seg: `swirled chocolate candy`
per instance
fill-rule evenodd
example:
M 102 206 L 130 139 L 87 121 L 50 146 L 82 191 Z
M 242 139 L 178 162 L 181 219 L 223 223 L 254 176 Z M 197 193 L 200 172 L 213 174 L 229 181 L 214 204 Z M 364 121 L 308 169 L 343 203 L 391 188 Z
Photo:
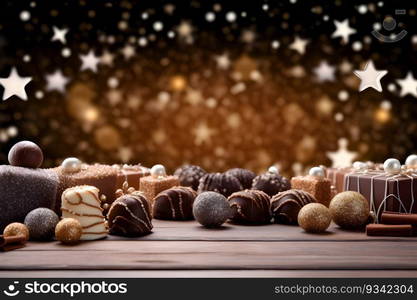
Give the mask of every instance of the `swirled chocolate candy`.
M 238 179 L 231 175 L 223 173 L 210 173 L 203 176 L 200 180 L 198 189 L 198 193 L 208 191 L 212 191 L 217 192 L 227 197 L 233 193 L 242 190 L 243 188 Z
M 280 192 L 291 189 L 291 185 L 288 179 L 276 173 L 268 172 L 257 176 L 254 179 L 252 185 L 252 189 L 256 190 L 260 190 L 272 197 L 274 195 Z
M 175 220 L 186 220 L 193 219 L 193 215 L 192 210 L 194 200 L 197 195 L 196 191 L 189 187 L 173 187 L 160 193 L 154 198 L 153 209 L 153 215 L 156 219 Z
M 271 198 L 271 210 L 273 218 L 275 223 L 288 224 L 294 225 L 298 224 L 297 220 L 298 214 L 301 208 L 308 203 L 312 203 L 317 202 L 315 198 L 309 193 L 301 190 L 294 189 L 281 192 Z
M 151 233 L 153 227 L 151 221 L 151 217 L 149 204 L 143 193 L 137 191 L 133 191 L 122 195 L 113 202 L 107 215 L 109 228 L 111 234 L 131 237 L 142 236 Z
M 190 187 L 196 191 L 198 188 L 200 178 L 204 176 L 207 172 L 205 170 L 198 166 L 194 165 L 184 165 L 177 169 L 174 173 L 174 175 L 178 177 L 180 181 L 180 185 Z
M 249 170 L 241 168 L 232 168 L 234 169 L 230 169 L 227 171 L 225 173 L 233 176 L 237 178 L 241 184 L 244 190 L 245 189 L 249 189 L 251 188 L 253 179 L 256 177 L 256 174 L 253 172 Z
M 261 224 L 270 223 L 271 218 L 270 211 L 270 197 L 265 193 L 261 191 L 255 190 L 245 190 L 239 192 L 233 193 L 228 199 L 229 204 L 232 210 L 232 215 L 230 220 L 237 223 L 242 223 Z

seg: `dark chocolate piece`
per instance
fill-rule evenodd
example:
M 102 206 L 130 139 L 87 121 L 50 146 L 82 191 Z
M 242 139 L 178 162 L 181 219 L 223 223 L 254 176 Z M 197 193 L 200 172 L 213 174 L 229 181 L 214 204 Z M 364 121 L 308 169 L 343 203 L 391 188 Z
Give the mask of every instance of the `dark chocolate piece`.
M 22 141 L 15 144 L 10 150 L 8 154 L 8 160 L 11 166 L 15 166 L 31 168 L 36 168 L 40 167 L 43 161 L 43 155 L 42 151 L 38 145 L 32 142 L 28 141 Z
M 297 217 L 300 210 L 305 204 L 317 202 L 315 198 L 309 193 L 301 190 L 293 189 L 281 192 L 271 198 L 271 210 L 273 218 L 275 223 L 298 225 Z
M 187 186 L 193 188 L 191 189 L 197 190 L 198 188 L 200 178 L 204 176 L 204 175 L 208 173 L 202 168 L 198 166 L 194 165 L 184 165 L 177 169 L 174 173 L 174 175 L 178 177 L 182 186 Z
M 125 194 L 116 199 L 111 206 L 107 215 L 110 234 L 132 237 L 142 236 L 151 233 L 153 227 L 151 221 L 151 215 L 148 201 L 141 192 L 135 191 L 128 194 Z
M 417 226 L 417 214 L 400 213 L 392 212 L 383 212 L 381 215 L 381 223 L 385 224 L 402 225 L 412 225 Z
M 251 188 L 253 179 L 256 177 L 256 174 L 253 172 L 249 170 L 241 168 L 232 168 L 234 169 L 230 169 L 227 171 L 225 173 L 233 176 L 237 178 L 241 184 L 244 190 L 245 189 L 249 189 Z
M 9 251 L 24 247 L 27 239 L 24 235 L 8 236 L 0 235 L 0 251 Z
M 366 227 L 366 234 L 369 236 L 382 236 L 403 237 L 409 237 L 415 235 L 415 230 L 414 230 L 412 225 L 395 225 L 375 224 L 368 224 Z
M 227 197 L 233 193 L 242 190 L 242 186 L 237 178 L 231 175 L 223 173 L 210 173 L 203 176 L 200 180 L 198 190 L 198 194 L 207 191 L 212 191 L 217 192 Z
M 291 189 L 291 185 L 288 179 L 276 173 L 268 172 L 263 174 L 259 175 L 253 179 L 252 189 L 256 190 L 260 190 L 272 197 L 274 195 L 280 192 Z
M 193 219 L 193 215 L 192 210 L 193 202 L 197 195 L 196 191 L 189 187 L 173 187 L 160 193 L 154 198 L 153 209 L 153 214 L 154 218 L 158 219 L 173 220 L 188 220 Z
M 232 215 L 229 219 L 233 222 L 240 223 L 257 224 L 261 224 L 270 223 L 271 219 L 270 208 L 270 197 L 265 193 L 261 191 L 255 190 L 246 190 L 234 193 L 227 199 L 232 210 Z

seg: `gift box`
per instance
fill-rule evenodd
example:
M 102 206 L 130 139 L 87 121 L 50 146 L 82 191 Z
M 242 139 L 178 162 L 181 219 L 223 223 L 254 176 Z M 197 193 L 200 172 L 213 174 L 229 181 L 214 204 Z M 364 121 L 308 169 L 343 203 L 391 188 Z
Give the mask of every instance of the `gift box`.
M 335 191 L 337 193 L 343 192 L 345 190 L 344 185 L 345 179 L 345 175 L 352 172 L 354 168 L 350 167 L 347 167 L 343 168 L 326 168 L 326 177 L 331 181 L 331 185 L 332 187 Z

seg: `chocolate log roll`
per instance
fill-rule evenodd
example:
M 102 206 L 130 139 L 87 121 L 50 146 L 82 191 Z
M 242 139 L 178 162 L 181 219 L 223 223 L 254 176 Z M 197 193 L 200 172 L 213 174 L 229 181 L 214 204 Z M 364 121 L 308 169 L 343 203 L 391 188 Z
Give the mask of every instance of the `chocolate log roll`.
M 375 224 L 368 224 L 366 227 L 366 234 L 369 236 L 382 236 L 403 237 L 407 237 L 414 236 L 416 232 L 415 232 L 412 225 L 395 225 Z
M 8 236 L 0 235 L 0 251 L 9 251 L 23 247 L 24 247 L 26 240 L 27 240 L 25 236 L 23 235 Z
M 400 213 L 392 212 L 383 212 L 381 216 L 381 223 L 386 224 L 403 225 L 407 225 L 411 224 L 412 225 L 417 226 L 417 214 Z

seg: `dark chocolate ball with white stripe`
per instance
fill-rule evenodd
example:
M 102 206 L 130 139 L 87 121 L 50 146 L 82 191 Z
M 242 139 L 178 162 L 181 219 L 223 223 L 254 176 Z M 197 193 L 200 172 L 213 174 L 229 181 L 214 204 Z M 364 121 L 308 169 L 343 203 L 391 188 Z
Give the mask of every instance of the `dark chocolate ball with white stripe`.
M 207 191 L 213 191 L 221 194 L 227 197 L 233 193 L 244 189 L 237 178 L 231 175 L 223 173 L 209 173 L 202 177 L 200 181 L 198 189 L 198 194 Z
M 260 190 L 272 197 L 278 193 L 290 189 L 291 187 L 290 181 L 286 178 L 274 172 L 266 172 L 266 173 L 259 175 L 255 177 L 252 183 L 252 189 L 256 190 Z
M 228 201 L 230 206 L 232 210 L 232 215 L 230 219 L 233 223 L 260 224 L 270 223 L 271 218 L 270 211 L 270 197 L 265 193 L 261 191 L 255 190 L 245 190 L 234 193 L 229 196 Z
M 164 191 L 163 191 L 157 195 L 154 199 L 153 208 L 153 217 L 157 219 L 172 220 L 188 220 L 193 219 L 193 215 L 192 208 L 194 200 L 197 195 L 196 191 L 189 187 L 173 187 L 169 189 Z
M 273 218 L 275 223 L 287 224 L 294 225 L 298 224 L 297 218 L 298 214 L 302 207 L 309 203 L 313 203 L 317 202 L 313 195 L 307 192 L 300 190 L 296 189 L 292 189 L 282 192 L 281 192 L 271 198 L 271 210 Z
M 199 189 L 198 188 L 200 178 L 204 176 L 204 175 L 208 173 L 202 168 L 198 166 L 194 165 L 184 165 L 177 169 L 174 173 L 174 175 L 178 177 L 181 185 L 184 186 L 190 187 L 195 190 Z
M 234 169 L 230 169 L 227 171 L 225 173 L 233 176 L 237 178 L 241 184 L 244 190 L 245 189 L 249 189 L 251 188 L 253 179 L 256 177 L 256 174 L 253 172 L 249 170 L 241 168 L 232 168 Z
M 151 233 L 153 227 L 151 221 L 151 216 L 150 207 L 148 202 L 141 192 L 135 191 L 129 194 L 125 194 L 116 199 L 112 204 L 107 215 L 109 228 L 111 234 L 131 237 L 142 236 Z

